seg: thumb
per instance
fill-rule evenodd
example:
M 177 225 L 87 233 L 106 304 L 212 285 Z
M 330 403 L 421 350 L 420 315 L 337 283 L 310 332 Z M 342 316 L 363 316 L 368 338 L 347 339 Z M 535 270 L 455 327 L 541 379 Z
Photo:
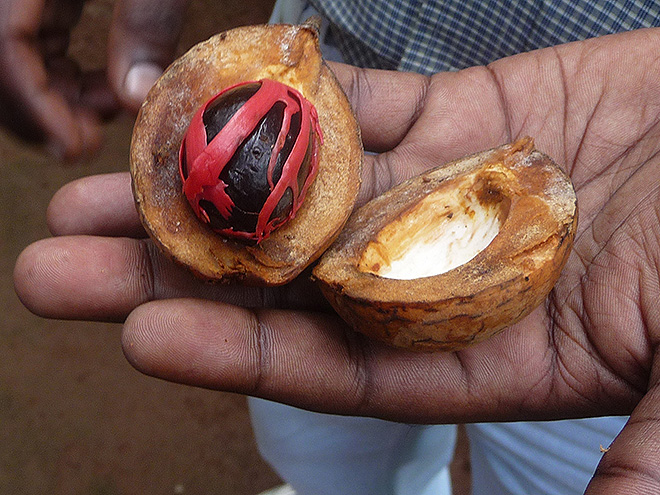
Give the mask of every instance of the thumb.
M 635 494 L 660 493 L 660 467 L 657 462 L 660 454 L 660 382 L 656 379 L 650 386 L 646 394 L 635 408 L 627 424 L 602 459 L 587 491 L 587 495 L 596 494 Z M 651 376 L 658 376 L 657 372 L 659 368 L 657 357 Z
M 118 0 L 115 7 L 115 12 L 109 39 L 108 72 L 110 83 L 123 105 L 134 110 L 138 109 L 152 85 L 173 59 L 183 24 L 185 11 L 189 0 Z

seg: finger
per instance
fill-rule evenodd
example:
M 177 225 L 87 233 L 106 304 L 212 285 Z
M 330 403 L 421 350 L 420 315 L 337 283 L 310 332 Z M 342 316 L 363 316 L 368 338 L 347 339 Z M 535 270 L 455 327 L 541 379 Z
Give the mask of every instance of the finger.
M 365 360 L 373 364 L 378 357 L 364 340 L 346 329 L 336 316 L 290 312 L 255 312 L 222 304 L 192 300 L 171 300 L 139 306 L 124 323 L 122 345 L 127 358 L 132 365 L 144 373 L 175 382 L 263 397 L 301 407 L 325 412 L 381 415 L 385 412 L 370 409 L 369 398 L 375 396 L 374 370 Z
M 42 55 L 42 47 L 37 40 L 40 29 L 42 2 L 3 2 L 0 7 L 0 16 L 5 20 L 0 25 L 0 87 L 4 96 L 0 102 L 0 120 L 20 136 L 31 141 L 45 141 L 52 152 L 63 158 L 76 158 L 94 149 L 99 143 L 100 130 L 91 119 L 72 110 L 63 95 L 55 88 L 51 86 Z M 59 19 L 75 17 L 75 13 L 63 15 Z
M 109 39 L 108 73 L 111 84 L 122 103 L 128 107 L 137 111 L 149 89 L 174 57 L 175 51 L 183 24 L 185 10 L 188 4 L 188 0 L 121 0 L 117 2 Z
M 164 256 L 149 241 L 126 238 L 111 238 L 87 236 L 68 236 L 41 240 L 27 247 L 17 259 L 14 272 L 15 291 L 26 307 L 36 314 L 50 318 L 108 321 L 123 321 L 134 308 L 150 300 L 183 297 L 205 298 L 229 302 L 240 306 L 259 307 L 265 306 L 280 307 L 327 308 L 326 304 L 307 276 L 302 276 L 295 282 L 284 288 L 265 289 L 205 283 L 196 278 L 186 269 L 175 264 Z
M 75 121 L 82 148 L 73 150 L 65 151 L 65 157 L 72 159 L 87 155 L 92 155 L 101 147 L 102 141 L 101 118 L 108 119 L 116 114 L 120 109 L 117 101 L 106 83 L 99 82 L 106 77 L 101 73 L 102 79 L 99 76 L 100 71 L 83 73 L 77 63 L 67 58 L 58 58 L 46 61 L 48 76 L 48 83 L 52 91 L 62 97 Z
M 374 343 L 351 331 L 334 315 L 272 310 L 251 311 L 209 301 L 169 300 L 142 305 L 132 312 L 124 325 L 123 348 L 130 362 L 140 371 L 162 378 L 192 385 L 253 395 L 313 410 L 333 413 L 374 416 L 404 422 L 441 422 L 559 418 L 603 411 L 605 406 L 586 400 L 562 381 L 549 348 L 548 334 L 536 312 L 523 328 L 512 329 L 470 349 L 455 353 L 411 353 Z M 617 409 L 622 405 L 609 402 L 606 407 Z
M 117 114 L 121 108 L 119 103 L 108 83 L 105 70 L 95 70 L 83 72 L 75 61 L 62 56 L 57 58 L 46 60 L 50 86 L 61 94 L 71 107 L 86 109 L 104 120 L 108 120 Z
M 84 108 L 90 109 L 103 120 L 108 120 L 117 115 L 121 109 L 120 103 L 109 85 L 105 69 L 83 73 L 79 98 L 77 103 Z
M 54 0 L 43 0 L 36 2 L 28 0 L 28 3 L 35 5 L 42 4 L 43 11 L 37 19 L 41 21 L 41 31 L 45 40 L 56 40 L 59 38 L 68 38 L 71 28 L 76 24 L 80 17 L 84 6 L 84 0 L 68 0 L 63 2 Z M 27 9 L 23 8 L 18 14 L 27 13 Z M 61 50 L 65 50 L 66 46 L 60 46 Z M 55 42 L 55 46 L 60 45 Z
M 17 295 L 28 309 L 41 316 L 55 318 L 112 321 L 121 321 L 137 305 L 150 299 L 153 294 L 152 279 L 149 275 L 149 267 L 145 266 L 144 244 L 140 241 L 91 237 L 62 237 L 43 240 L 29 246 L 18 257 L 14 271 L 14 282 Z
M 55 235 L 86 235 L 140 237 L 146 236 L 134 204 L 130 181 L 130 174 L 126 172 L 85 177 L 74 181 L 62 187 L 53 197 L 47 211 L 47 220 L 50 231 Z
M 617 494 L 635 494 L 660 493 L 660 468 L 657 461 L 660 455 L 660 384 L 657 383 L 649 389 L 646 395 L 634 410 L 627 424 L 611 446 L 602 446 L 607 450 L 587 490 L 587 495 L 608 493 Z M 656 354 L 655 366 L 657 371 L 659 361 Z

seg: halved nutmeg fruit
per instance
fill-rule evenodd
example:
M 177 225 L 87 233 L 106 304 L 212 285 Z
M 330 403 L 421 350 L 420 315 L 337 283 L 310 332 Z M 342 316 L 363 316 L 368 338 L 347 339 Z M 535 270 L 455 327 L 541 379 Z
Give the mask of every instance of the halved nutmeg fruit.
M 144 228 L 163 252 L 204 279 L 267 286 L 287 283 L 321 255 L 336 238 L 352 210 L 359 190 L 363 155 L 360 132 L 349 103 L 334 75 L 323 61 L 319 50 L 317 26 L 312 23 L 301 25 L 264 25 L 240 27 L 220 34 L 197 45 L 172 64 L 149 93 L 139 113 L 132 138 L 130 161 L 134 196 Z
M 458 160 L 411 179 L 369 202 L 353 215 L 335 243 L 323 256 L 313 272 L 324 294 L 339 314 L 354 328 L 370 337 L 400 347 L 416 350 L 456 350 L 485 339 L 521 319 L 539 305 L 552 289 L 568 257 L 577 224 L 576 197 L 570 180 L 549 157 L 535 150 L 531 139 L 525 138 L 514 143 Z

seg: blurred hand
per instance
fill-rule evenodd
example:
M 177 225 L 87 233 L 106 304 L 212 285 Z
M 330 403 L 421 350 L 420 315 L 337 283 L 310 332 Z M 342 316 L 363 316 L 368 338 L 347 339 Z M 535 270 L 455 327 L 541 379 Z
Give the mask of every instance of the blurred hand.
M 278 291 L 204 285 L 166 260 L 143 235 L 135 212 L 127 175 L 92 177 L 67 185 L 52 199 L 48 222 L 56 237 L 35 243 L 21 254 L 15 269 L 16 291 L 29 309 L 45 317 L 125 321 L 122 343 L 129 362 L 144 373 L 187 384 L 255 395 L 315 410 L 417 422 L 454 422 L 554 418 L 633 413 L 629 423 L 604 457 L 588 493 L 660 493 L 660 345 L 660 221 L 660 63 L 660 29 L 627 33 L 511 57 L 483 67 L 426 78 L 418 75 L 333 66 L 355 107 L 367 147 L 380 153 L 366 159 L 362 202 L 410 176 L 440 163 L 528 135 L 534 136 L 538 147 L 566 166 L 578 193 L 580 223 L 573 253 L 549 299 L 522 322 L 483 343 L 456 353 L 416 354 L 388 348 L 353 333 L 324 303 L 303 278 Z
M 130 109 L 136 110 L 152 84 L 173 57 L 187 0 L 117 0 L 110 34 L 107 77 L 105 71 L 83 72 L 75 61 L 67 54 L 71 31 L 79 21 L 84 0 L 4 0 L 0 5 L 0 86 L 0 124 L 28 141 L 45 143 L 48 149 L 59 158 L 72 159 L 94 152 L 101 142 L 100 120 L 118 111 L 120 104 Z

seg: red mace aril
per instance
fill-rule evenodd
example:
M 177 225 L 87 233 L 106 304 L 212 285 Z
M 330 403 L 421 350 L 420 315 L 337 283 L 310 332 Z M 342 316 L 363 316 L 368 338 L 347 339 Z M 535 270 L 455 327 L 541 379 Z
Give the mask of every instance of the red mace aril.
M 244 82 L 227 88 L 206 102 L 194 115 L 181 145 L 179 156 L 179 167 L 185 196 L 199 219 L 221 235 L 250 243 L 258 243 L 268 237 L 270 233 L 294 217 L 301 205 L 318 169 L 318 158 L 322 135 L 315 107 L 293 88 L 272 80 L 264 79 L 259 81 Z

